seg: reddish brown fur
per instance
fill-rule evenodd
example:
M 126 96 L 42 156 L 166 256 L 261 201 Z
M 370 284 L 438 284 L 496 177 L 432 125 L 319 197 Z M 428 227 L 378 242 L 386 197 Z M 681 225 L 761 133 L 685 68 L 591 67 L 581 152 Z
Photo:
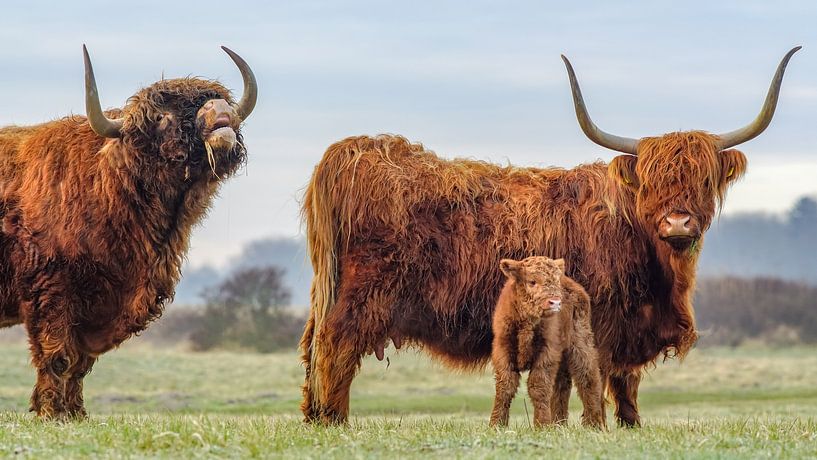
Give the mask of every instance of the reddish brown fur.
M 316 168 L 307 190 L 303 208 L 314 271 L 311 312 L 301 343 L 306 370 L 302 409 L 307 420 L 346 421 L 350 387 L 363 355 L 391 336 L 424 348 L 456 368 L 474 368 L 483 365 L 491 354 L 491 318 L 503 281 L 495 267 L 501 258 L 519 259 L 536 254 L 566 258 L 566 273 L 586 288 L 592 302 L 592 324 L 599 351 L 602 376 L 616 403 L 618 420 L 626 425 L 639 423 L 636 399 L 641 370 L 660 355 L 685 354 L 697 339 L 690 299 L 701 241 L 680 252 L 658 238 L 655 226 L 660 214 L 676 206 L 691 210 L 705 232 L 729 183 L 744 173 L 746 159 L 739 151 L 716 151 L 716 137 L 702 132 L 688 132 L 641 140 L 639 157 L 621 155 L 611 162 L 582 165 L 570 170 L 505 167 L 469 160 L 446 161 L 403 138 L 392 136 L 350 138 L 332 145 Z M 557 387 L 557 398 L 569 396 L 569 385 Z
M 580 285 L 564 275 L 564 261 L 535 256 L 517 262 L 506 259 L 500 262 L 502 270 L 508 278 L 499 296 L 493 319 L 493 341 L 491 358 L 495 373 L 496 392 L 490 425 L 508 425 L 510 405 L 519 385 L 520 371 L 529 371 L 528 392 L 534 407 L 534 422 L 537 427 L 567 420 L 567 405 L 551 406 L 557 375 L 561 371 L 568 384 L 571 376 L 576 380 L 578 391 L 584 406 L 583 424 L 599 428 L 604 428 L 602 389 L 598 358 L 590 323 L 590 298 Z M 554 311 L 550 304 L 558 301 L 560 310 Z
M 24 323 L 29 334 L 32 362 L 37 370 L 37 382 L 31 398 L 32 410 L 45 417 L 84 415 L 82 381 L 97 357 L 146 327 L 147 323 L 161 315 L 164 302 L 173 295 L 192 226 L 202 218 L 220 185 L 206 158 L 203 142 L 196 128 L 196 111 L 207 99 L 222 98 L 231 101 L 230 93 L 219 83 L 197 79 L 163 80 L 135 94 L 124 108 L 108 115 L 125 117 L 122 139 L 104 139 L 94 134 L 84 117 L 70 117 L 34 126 L 0 128 L 0 215 L 2 219 L 0 281 L 0 326 Z M 221 179 L 233 173 L 246 157 L 240 138 L 235 149 L 216 158 L 215 170 Z

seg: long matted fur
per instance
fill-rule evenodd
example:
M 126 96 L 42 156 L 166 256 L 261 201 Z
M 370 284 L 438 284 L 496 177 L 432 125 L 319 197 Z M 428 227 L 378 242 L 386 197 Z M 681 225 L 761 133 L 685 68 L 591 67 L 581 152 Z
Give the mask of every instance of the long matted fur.
M 125 118 L 120 138 L 106 139 L 95 134 L 84 117 L 75 116 L 33 126 L 0 128 L 0 255 L 0 327 L 24 323 L 28 331 L 33 364 L 37 371 L 37 383 L 31 398 L 32 410 L 45 417 L 84 416 L 82 381 L 97 357 L 145 328 L 150 321 L 160 316 L 165 302 L 172 297 L 193 226 L 203 218 L 222 180 L 236 171 L 247 157 L 238 131 L 236 146 L 209 163 L 195 114 L 208 99 L 233 100 L 227 89 L 215 81 L 188 78 L 160 81 L 136 93 L 123 109 L 111 111 L 108 115 Z

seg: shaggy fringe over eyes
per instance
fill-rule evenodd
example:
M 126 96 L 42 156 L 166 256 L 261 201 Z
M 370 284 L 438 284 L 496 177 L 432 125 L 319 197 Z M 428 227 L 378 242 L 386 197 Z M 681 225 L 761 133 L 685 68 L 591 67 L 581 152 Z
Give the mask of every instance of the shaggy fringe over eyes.
M 680 207 L 705 220 L 702 224 L 704 229 L 708 228 L 716 207 L 720 210 L 730 182 L 744 174 L 746 166 L 744 155 L 732 155 L 731 158 L 740 157 L 741 161 L 725 162 L 727 152 L 720 152 L 717 147 L 718 137 L 702 131 L 671 133 L 658 137 L 644 138 L 639 142 L 636 172 L 641 182 L 637 196 L 637 208 L 642 216 L 668 211 Z M 679 196 L 675 191 L 683 191 Z

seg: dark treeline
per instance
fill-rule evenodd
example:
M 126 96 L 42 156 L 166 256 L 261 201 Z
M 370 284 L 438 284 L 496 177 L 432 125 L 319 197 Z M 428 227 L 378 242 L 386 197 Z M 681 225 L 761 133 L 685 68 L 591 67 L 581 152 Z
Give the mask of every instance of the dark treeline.
M 699 276 L 771 277 L 795 281 L 801 281 L 817 285 L 817 199 L 805 197 L 797 201 L 792 209 L 784 216 L 773 216 L 761 213 L 748 213 L 725 217 L 714 223 L 711 229 L 707 234 L 699 266 Z

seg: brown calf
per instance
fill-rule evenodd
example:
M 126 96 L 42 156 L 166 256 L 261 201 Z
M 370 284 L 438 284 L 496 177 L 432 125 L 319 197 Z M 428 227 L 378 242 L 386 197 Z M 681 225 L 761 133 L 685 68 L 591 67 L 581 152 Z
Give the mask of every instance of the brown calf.
M 567 405 L 565 400 L 554 398 L 554 387 L 557 383 L 570 385 L 570 374 L 575 378 L 584 409 L 582 417 L 583 424 L 599 428 L 604 427 L 602 389 L 598 358 L 590 323 L 590 298 L 582 287 L 564 274 L 565 260 L 537 256 L 518 261 L 504 258 L 499 266 L 508 279 L 500 293 L 493 320 L 493 341 L 492 358 L 496 379 L 496 394 L 490 425 L 507 425 L 510 405 L 518 387 L 521 371 L 529 370 L 528 392 L 534 406 L 534 422 L 537 427 L 567 420 Z

